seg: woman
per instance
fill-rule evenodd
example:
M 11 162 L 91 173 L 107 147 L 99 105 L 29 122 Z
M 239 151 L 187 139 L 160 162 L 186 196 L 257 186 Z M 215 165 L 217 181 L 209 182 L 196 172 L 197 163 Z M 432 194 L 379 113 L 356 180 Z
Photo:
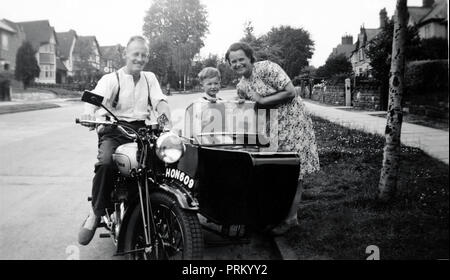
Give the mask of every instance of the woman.
M 296 97 L 295 89 L 289 77 L 278 64 L 268 61 L 264 61 L 256 62 L 253 51 L 249 45 L 245 43 L 234 43 L 229 48 L 225 57 L 231 68 L 235 73 L 242 77 L 237 86 L 237 91 L 240 98 L 251 100 L 255 102 L 260 106 L 266 108 L 277 108 L 278 112 L 278 133 L 270 133 L 270 143 L 278 143 L 277 151 L 298 152 L 300 159 L 300 172 L 296 194 L 287 218 L 279 225 L 272 229 L 271 233 L 275 235 L 282 234 L 292 227 L 298 225 L 297 213 L 301 197 L 302 185 L 303 177 L 308 174 L 319 170 L 319 161 L 312 122 L 305 109 L 300 97 Z

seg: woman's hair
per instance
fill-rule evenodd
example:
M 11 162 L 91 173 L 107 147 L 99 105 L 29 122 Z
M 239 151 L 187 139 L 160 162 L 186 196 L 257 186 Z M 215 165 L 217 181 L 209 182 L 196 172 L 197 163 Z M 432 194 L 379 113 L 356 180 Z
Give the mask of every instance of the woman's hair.
M 200 80 L 200 82 L 202 82 L 206 79 L 217 77 L 220 79 L 221 79 L 221 75 L 219 70 L 217 68 L 211 67 L 207 67 L 203 69 L 202 69 L 198 75 L 198 77 Z
M 235 51 L 242 50 L 246 56 L 250 59 L 250 60 L 252 64 L 257 61 L 256 60 L 253 49 L 246 43 L 240 42 L 236 42 L 238 43 L 233 43 L 228 49 L 225 55 L 225 59 L 230 65 L 230 61 L 229 58 L 230 52 Z

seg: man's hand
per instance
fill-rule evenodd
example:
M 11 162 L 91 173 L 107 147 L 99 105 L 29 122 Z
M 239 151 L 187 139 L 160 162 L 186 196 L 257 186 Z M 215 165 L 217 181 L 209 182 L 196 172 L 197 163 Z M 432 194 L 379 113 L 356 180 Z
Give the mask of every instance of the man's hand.
M 90 124 L 82 123 L 84 121 L 95 121 L 95 115 L 86 114 L 82 114 L 80 118 L 80 120 L 82 125 L 88 127 L 90 131 L 91 130 L 95 129 L 96 124 Z

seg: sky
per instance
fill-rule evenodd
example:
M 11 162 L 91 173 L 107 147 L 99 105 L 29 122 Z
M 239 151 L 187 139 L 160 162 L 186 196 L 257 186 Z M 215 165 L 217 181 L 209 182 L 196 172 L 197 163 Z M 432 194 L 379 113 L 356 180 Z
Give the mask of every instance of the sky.
M 205 45 L 200 52 L 201 57 L 205 57 L 212 53 L 223 57 L 229 45 L 243 37 L 244 22 L 251 21 L 254 27 L 254 32 L 257 37 L 266 33 L 273 27 L 277 27 L 281 25 L 289 25 L 295 28 L 302 28 L 310 33 L 312 39 L 315 43 L 314 55 L 310 60 L 310 65 L 317 67 L 323 65 L 334 47 L 341 42 L 341 37 L 346 34 L 352 35 L 355 40 L 362 24 L 367 28 L 379 28 L 379 11 L 385 7 L 390 18 L 394 13 L 396 0 L 388 0 L 273 0 L 200 0 L 208 12 L 209 31 L 204 41 Z M 16 22 L 47 19 L 57 32 L 63 32 L 73 28 L 81 36 L 95 35 L 101 46 L 119 44 L 125 45 L 129 37 L 142 34 L 143 20 L 153 1 L 148 0 L 14 0 L 2 3 L 0 10 L 0 19 L 5 18 Z M 418 6 L 422 5 L 422 0 L 408 0 L 408 6 Z

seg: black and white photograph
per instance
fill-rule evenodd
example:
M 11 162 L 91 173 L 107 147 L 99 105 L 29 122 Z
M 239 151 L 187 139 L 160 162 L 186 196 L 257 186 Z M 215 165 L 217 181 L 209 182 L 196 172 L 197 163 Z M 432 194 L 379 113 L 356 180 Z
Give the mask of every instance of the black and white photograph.
M 0 3 L 0 260 L 181 260 L 171 273 L 185 279 L 201 275 L 210 278 L 247 275 L 273 280 L 276 274 L 271 262 L 296 264 L 290 261 L 449 260 L 449 171 L 448 0 L 344 0 L 340 1 L 248 0 L 13 0 Z

